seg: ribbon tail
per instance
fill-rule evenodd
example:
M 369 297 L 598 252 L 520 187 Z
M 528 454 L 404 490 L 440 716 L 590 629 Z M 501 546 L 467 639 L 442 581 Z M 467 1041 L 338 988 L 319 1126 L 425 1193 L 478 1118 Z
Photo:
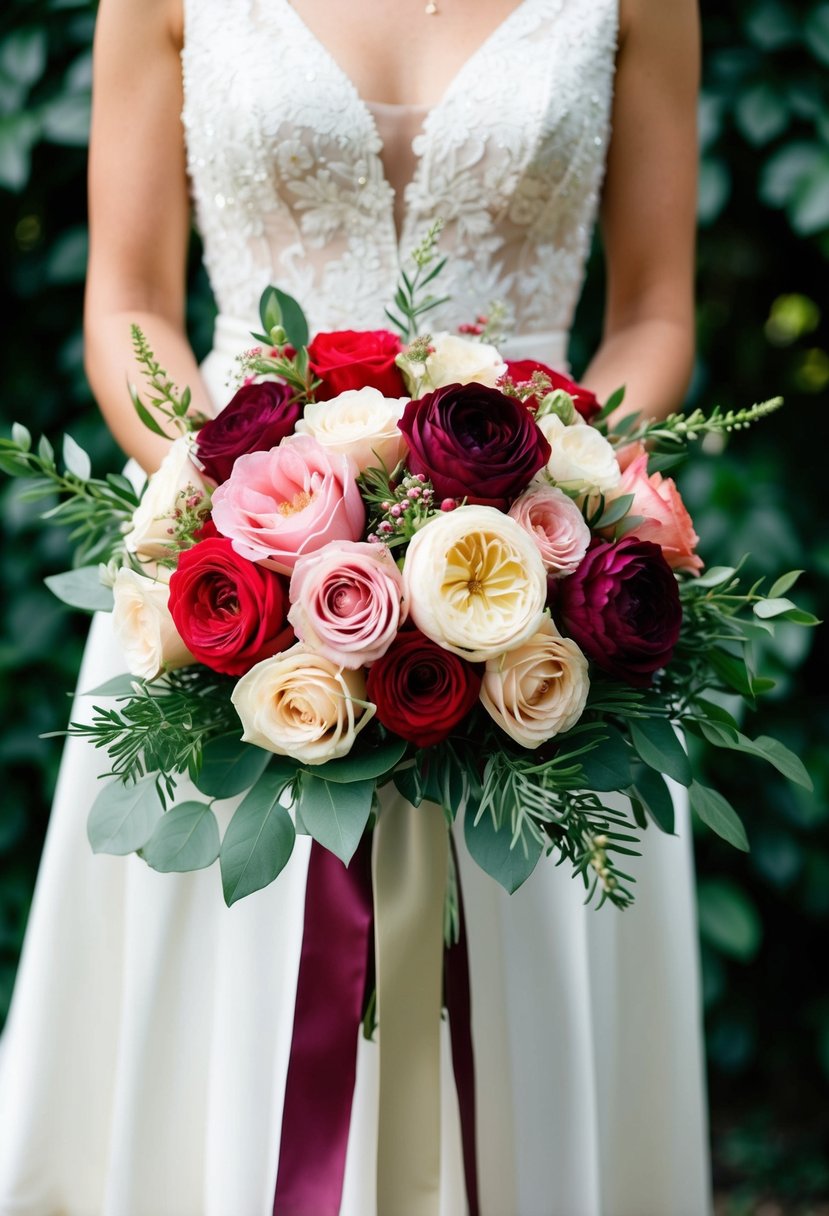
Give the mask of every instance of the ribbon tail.
M 339 859 L 314 841 L 311 848 L 306 889 L 304 930 L 300 960 L 292 1040 L 286 1084 L 277 1180 L 273 1209 L 274 1216 L 339 1216 L 356 1071 L 357 1046 L 366 988 L 372 920 L 371 867 L 371 840 L 365 837 L 347 869 Z
M 440 1204 L 440 1038 L 443 954 L 443 916 L 448 864 L 448 832 L 441 807 L 425 801 L 416 809 L 388 785 L 381 794 L 381 808 L 375 832 L 374 869 L 375 926 L 380 1067 L 377 1198 L 377 1211 L 384 1216 L 438 1216 Z

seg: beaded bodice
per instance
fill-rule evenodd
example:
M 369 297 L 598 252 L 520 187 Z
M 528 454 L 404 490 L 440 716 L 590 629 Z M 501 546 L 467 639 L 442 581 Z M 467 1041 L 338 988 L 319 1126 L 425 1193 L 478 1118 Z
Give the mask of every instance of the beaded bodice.
M 256 319 L 259 294 L 273 281 L 301 300 L 313 329 L 382 326 L 404 260 L 436 217 L 445 222 L 440 249 L 451 256 L 439 286 L 452 300 L 429 318 L 432 328 L 454 328 L 499 299 L 515 332 L 527 335 L 569 330 L 581 285 L 604 167 L 608 137 L 617 27 L 617 0 L 523 0 L 462 67 L 414 139 L 415 167 L 395 223 L 395 196 L 385 172 L 377 119 L 346 75 L 286 0 L 185 0 L 184 121 L 189 171 L 205 258 L 220 313 L 245 321 Z

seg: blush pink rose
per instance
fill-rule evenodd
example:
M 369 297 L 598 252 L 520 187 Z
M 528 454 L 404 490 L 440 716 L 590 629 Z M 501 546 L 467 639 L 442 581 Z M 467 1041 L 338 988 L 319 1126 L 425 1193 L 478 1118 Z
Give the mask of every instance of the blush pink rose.
M 354 669 L 373 663 L 389 648 L 407 614 L 402 575 L 386 546 L 362 542 L 334 541 L 315 553 L 301 557 L 297 562 L 291 579 L 289 595 L 292 602 L 288 617 L 297 635 L 307 647 L 345 668 Z
M 301 555 L 319 550 L 333 540 L 356 540 L 362 533 L 365 522 L 365 511 L 356 481 L 357 467 L 347 455 L 329 453 L 310 436 L 294 435 L 268 451 L 250 453 L 237 458 L 230 476 L 212 495 L 212 519 L 219 532 L 231 540 L 237 554 L 289 575 Z
M 550 576 L 559 577 L 574 573 L 590 545 L 591 534 L 579 508 L 561 489 L 548 485 L 540 485 L 530 489 L 516 499 L 508 512 L 536 541 L 544 566 Z
M 648 454 L 641 445 L 629 445 L 619 455 L 623 471 L 621 481 L 614 492 L 614 496 L 633 494 L 634 498 L 630 510 L 630 515 L 643 517 L 643 521 L 632 530 L 639 539 L 659 543 L 665 559 L 673 569 L 698 574 L 704 564 L 694 551 L 699 542 L 691 518 L 672 479 L 663 477 L 658 471 L 648 476 L 647 469 Z

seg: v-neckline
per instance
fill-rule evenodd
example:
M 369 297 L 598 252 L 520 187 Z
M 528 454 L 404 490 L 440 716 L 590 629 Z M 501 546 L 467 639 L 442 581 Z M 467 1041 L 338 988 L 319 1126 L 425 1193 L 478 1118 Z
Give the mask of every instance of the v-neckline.
M 413 175 L 403 190 L 403 206 L 401 223 L 398 231 L 392 198 L 388 211 L 389 230 L 399 265 L 403 242 L 409 239 L 410 205 L 407 196 L 415 192 L 422 173 L 423 157 L 423 143 L 441 112 L 451 101 L 478 60 L 486 55 L 494 44 L 503 37 L 520 15 L 537 0 L 520 0 L 462 63 L 434 104 L 416 108 L 423 110 L 422 126 L 412 145 L 416 160 Z M 349 73 L 345 70 L 328 47 L 311 28 L 289 0 L 282 0 L 282 5 L 302 36 L 313 46 L 350 95 L 380 151 L 377 156 L 383 181 L 394 195 L 382 157 L 384 146 L 370 103 L 363 97 Z M 407 105 L 407 103 L 373 103 L 383 105 Z

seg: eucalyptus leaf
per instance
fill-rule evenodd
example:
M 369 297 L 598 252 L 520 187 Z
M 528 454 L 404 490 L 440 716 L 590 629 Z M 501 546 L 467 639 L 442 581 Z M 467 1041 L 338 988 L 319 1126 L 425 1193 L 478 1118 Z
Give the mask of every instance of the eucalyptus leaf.
M 704 786 L 695 781 L 689 787 L 690 805 L 703 822 L 715 833 L 741 851 L 749 852 L 749 845 L 743 824 L 734 808 L 719 792 Z
M 141 680 L 137 677 L 128 673 L 125 673 L 114 677 L 91 689 L 83 692 L 82 696 L 112 697 L 117 698 L 135 695 L 135 686 L 141 684 Z
M 795 570 L 786 573 L 778 578 L 771 587 L 768 594 L 768 598 L 772 600 L 785 595 L 796 584 L 800 577 L 805 572 L 802 570 Z
M 599 529 L 605 528 L 617 523 L 626 516 L 634 500 L 634 494 L 626 494 L 614 499 L 606 508 L 592 527 Z
M 87 481 L 91 475 L 91 463 L 88 455 L 69 434 L 64 434 L 62 452 L 64 463 L 70 472 L 83 481 Z
M 44 582 L 51 592 L 69 606 L 92 612 L 97 611 L 111 611 L 113 606 L 113 593 L 111 588 L 105 586 L 101 583 L 98 565 L 83 567 L 45 578 Z
M 522 837 L 511 848 L 512 834 L 508 822 L 496 830 L 491 813 L 486 810 L 475 823 L 475 817 L 469 810 L 464 817 L 464 834 L 469 853 L 479 866 L 512 895 L 530 876 L 543 852 L 543 845 L 533 838 Z
M 404 755 L 408 745 L 406 741 L 398 737 L 389 738 L 378 745 L 361 750 L 360 737 L 350 753 L 341 759 L 329 761 L 321 765 L 305 766 L 305 771 L 311 776 L 335 783 L 346 783 L 380 777 L 391 771 Z
M 671 777 L 681 785 L 688 786 L 692 780 L 691 766 L 687 755 L 670 722 L 663 718 L 647 718 L 645 719 L 631 719 L 629 723 L 632 741 L 636 751 L 645 764 L 658 772 Z
M 163 812 L 154 776 L 148 776 L 133 784 L 126 785 L 117 780 L 110 781 L 103 787 L 93 803 L 87 822 L 88 838 L 94 852 L 121 855 L 132 853 L 146 844 Z
M 336 855 L 347 865 L 359 843 L 369 818 L 376 782 L 372 779 L 333 784 L 304 772 L 300 787 L 299 808 L 303 823 L 313 838 Z
M 225 799 L 239 794 L 253 786 L 265 771 L 272 759 L 272 752 L 242 741 L 238 736 L 222 736 L 207 743 L 203 750 L 201 767 L 194 783 L 201 792 L 216 799 Z
M 12 438 L 15 444 L 24 451 L 30 451 L 32 446 L 32 437 L 30 431 L 22 424 L 18 422 L 12 422 Z
M 220 862 L 224 897 L 228 906 L 271 883 L 282 871 L 291 855 L 295 839 L 295 829 L 290 816 L 279 800 L 292 776 L 292 771 L 275 769 L 264 773 L 238 806 L 225 832 L 220 851 Z
M 143 859 L 152 868 L 160 872 L 187 872 L 205 868 L 213 864 L 219 856 L 220 840 L 218 825 L 214 814 L 208 805 L 194 801 L 189 801 L 172 807 L 158 822 L 152 835 L 142 850 Z

